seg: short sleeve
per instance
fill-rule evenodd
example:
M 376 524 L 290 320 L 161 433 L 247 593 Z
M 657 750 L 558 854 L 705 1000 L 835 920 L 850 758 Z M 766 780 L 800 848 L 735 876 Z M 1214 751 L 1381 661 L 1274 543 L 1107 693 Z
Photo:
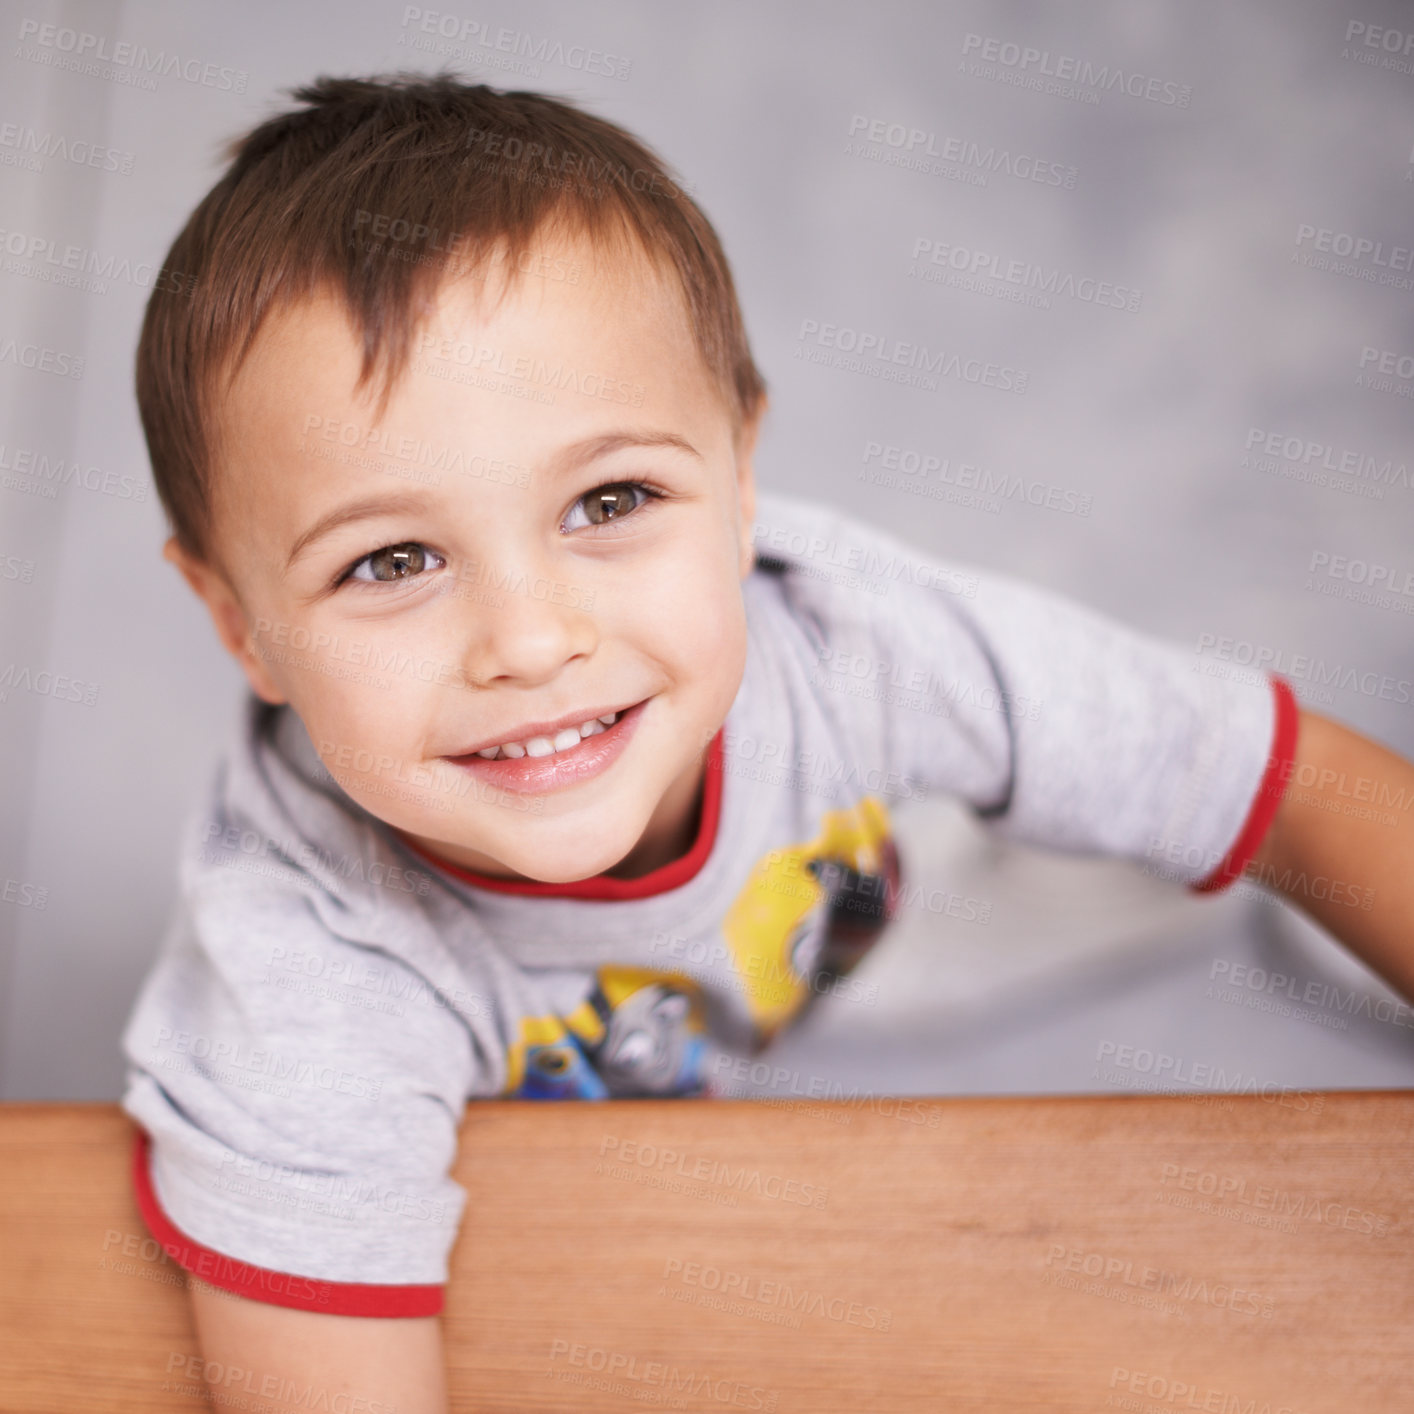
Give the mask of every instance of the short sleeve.
M 913 798 L 944 792 L 963 799 L 1001 835 L 1056 850 L 1133 858 L 1152 871 L 1207 893 L 1228 885 L 1259 846 L 1290 774 L 1298 715 L 1290 686 L 1276 675 L 1236 672 L 1176 643 L 1147 635 L 1074 600 L 1014 577 L 938 559 L 900 538 L 822 509 L 809 524 L 813 542 L 849 568 L 849 576 L 812 573 L 789 576 L 797 608 L 811 620 L 818 657 L 811 679 L 827 698 L 852 702 L 857 729 L 876 749 L 879 777 Z
M 234 869 L 185 892 L 123 1035 L 128 1083 L 121 1105 L 136 1122 L 132 1180 L 147 1227 L 177 1263 L 212 1285 L 266 1303 L 335 1314 L 420 1317 L 438 1312 L 466 1192 L 449 1177 L 472 1074 L 472 1048 L 465 1029 L 415 971 L 391 953 L 331 934 L 306 894 L 292 883 L 256 880 Z

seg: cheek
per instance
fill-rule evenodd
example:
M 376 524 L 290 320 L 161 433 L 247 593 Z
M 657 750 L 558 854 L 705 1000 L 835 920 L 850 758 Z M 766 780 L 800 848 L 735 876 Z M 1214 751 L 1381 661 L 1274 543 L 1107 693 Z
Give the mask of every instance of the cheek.
M 446 782 L 427 772 L 421 734 L 430 706 L 427 686 L 394 677 L 377 682 L 332 680 L 316 689 L 307 702 L 294 704 L 321 759 L 343 791 L 381 821 L 408 828 L 424 828 L 427 821 L 455 808 L 455 800 L 446 794 Z
M 324 662 L 322 671 L 300 673 L 289 697 L 315 744 L 328 743 L 339 749 L 346 747 L 409 761 L 420 760 L 419 733 L 430 712 L 429 695 L 440 689 L 423 682 L 389 654 L 381 664 L 373 654 L 366 661 L 350 662 L 335 659 Z
M 666 659 L 676 661 L 688 659 L 697 664 L 712 663 L 714 654 L 730 655 L 735 644 L 744 638 L 744 605 L 735 563 L 722 555 L 699 554 L 675 556 L 635 582 L 632 597 L 624 600 L 620 622 L 634 625 L 637 632 L 647 636 Z

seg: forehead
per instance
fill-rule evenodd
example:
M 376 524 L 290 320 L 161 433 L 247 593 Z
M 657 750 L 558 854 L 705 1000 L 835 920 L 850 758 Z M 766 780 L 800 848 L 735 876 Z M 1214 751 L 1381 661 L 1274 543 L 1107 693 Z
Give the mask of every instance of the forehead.
M 637 357 L 643 363 L 670 349 L 679 363 L 696 350 L 681 286 L 639 246 L 596 244 L 584 233 L 569 235 L 544 230 L 514 257 L 501 242 L 476 266 L 454 254 L 437 289 L 412 311 L 415 324 L 409 363 L 447 357 L 476 368 L 506 364 L 495 356 L 509 348 L 565 347 L 629 361 L 648 340 L 654 349 Z M 271 309 L 225 389 L 221 412 L 242 410 L 296 371 L 325 391 L 339 390 L 374 401 L 377 379 L 356 390 L 365 345 L 373 331 L 363 329 L 344 295 L 327 286 Z M 394 382 L 392 397 L 418 389 L 405 375 Z M 416 252 L 392 248 L 371 258 L 401 259 Z M 449 338 L 458 342 L 451 351 L 435 347 Z M 476 347 L 470 358 L 464 344 Z
M 725 421 L 729 412 L 697 346 L 679 283 L 639 249 L 608 249 L 585 236 L 544 233 L 512 260 L 500 247 L 481 271 L 453 270 L 420 311 L 403 367 L 380 410 L 381 370 L 358 388 L 365 339 L 343 298 L 325 289 L 271 311 L 217 404 L 212 519 L 217 532 L 259 511 L 266 520 L 280 508 L 296 515 L 307 501 L 347 490 L 359 471 L 346 456 L 340 462 L 306 456 L 311 430 L 351 448 L 381 429 L 389 436 L 455 439 L 467 451 L 532 464 L 561 444 L 628 421 Z M 388 476 L 373 472 L 365 480 L 392 490 Z

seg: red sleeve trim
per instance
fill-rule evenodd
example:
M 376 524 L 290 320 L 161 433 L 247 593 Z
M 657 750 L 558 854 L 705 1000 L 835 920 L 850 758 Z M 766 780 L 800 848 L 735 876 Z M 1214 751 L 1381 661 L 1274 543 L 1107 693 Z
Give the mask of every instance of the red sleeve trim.
M 1287 681 L 1275 673 L 1268 673 L 1275 697 L 1275 722 L 1272 745 L 1263 778 L 1255 796 L 1245 823 L 1226 856 L 1206 879 L 1189 885 L 1194 892 L 1213 893 L 1228 887 L 1240 875 L 1257 851 L 1275 815 L 1290 779 L 1297 741 L 1299 714 L 1294 692 Z
M 150 1139 L 144 1128 L 137 1126 L 132 1156 L 132 1179 L 140 1213 L 152 1235 L 172 1260 L 208 1284 L 247 1298 L 284 1307 L 336 1315 L 375 1317 L 416 1317 L 440 1314 L 443 1307 L 443 1287 L 439 1285 L 370 1285 L 326 1281 L 257 1267 L 200 1245 L 177 1228 L 162 1209 L 151 1180 L 149 1161 Z

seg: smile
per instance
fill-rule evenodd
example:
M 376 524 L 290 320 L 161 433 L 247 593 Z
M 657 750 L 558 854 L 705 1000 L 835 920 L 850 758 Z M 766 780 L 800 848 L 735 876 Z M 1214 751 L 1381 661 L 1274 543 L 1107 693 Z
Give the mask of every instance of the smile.
M 575 726 L 566 726 L 551 734 L 534 734 L 523 740 L 505 742 L 444 759 L 476 776 L 487 784 L 524 793 L 541 794 L 582 783 L 606 771 L 626 748 L 650 699 L 646 699 L 629 708 L 593 717 Z
M 578 725 L 564 728 L 552 735 L 532 735 L 522 741 L 511 741 L 478 750 L 475 754 L 485 759 L 518 759 L 525 756 L 542 757 L 572 749 L 584 739 L 602 733 L 617 721 L 620 713 L 614 712 L 592 718 Z

